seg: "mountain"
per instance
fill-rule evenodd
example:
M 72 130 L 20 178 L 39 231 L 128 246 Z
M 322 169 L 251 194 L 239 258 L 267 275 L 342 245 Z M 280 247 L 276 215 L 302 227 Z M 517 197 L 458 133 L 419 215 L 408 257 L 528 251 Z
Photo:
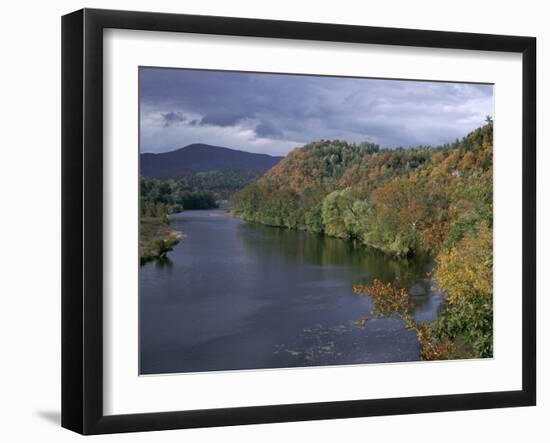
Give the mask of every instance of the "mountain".
M 155 154 L 151 153 L 144 153 L 140 155 L 141 166 L 141 175 L 145 177 L 164 179 L 169 178 L 175 178 L 191 172 L 208 171 L 235 170 L 265 172 L 278 163 L 283 157 L 272 156 L 265 154 L 253 153 L 204 144 L 192 144 L 185 147 L 169 152 Z

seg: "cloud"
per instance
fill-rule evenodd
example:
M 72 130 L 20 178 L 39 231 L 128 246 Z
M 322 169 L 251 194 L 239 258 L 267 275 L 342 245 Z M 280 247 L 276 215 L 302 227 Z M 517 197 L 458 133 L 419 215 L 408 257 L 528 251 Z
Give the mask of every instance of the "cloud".
M 224 127 L 230 126 L 234 126 L 241 120 L 247 117 L 246 113 L 240 110 L 236 110 L 232 112 L 232 109 L 223 109 L 209 112 L 203 116 L 200 122 L 201 125 L 210 125 Z
M 260 123 L 255 127 L 255 132 L 258 137 L 270 138 L 272 137 L 276 138 L 280 138 L 284 137 L 284 132 L 269 121 L 264 121 Z
M 168 127 L 175 124 L 181 123 L 186 121 L 188 119 L 180 112 L 166 112 L 168 113 L 163 113 L 161 114 L 163 119 L 164 119 L 164 127 Z
M 486 115 L 493 115 L 493 89 L 491 85 L 310 76 L 153 68 L 140 68 L 141 129 L 141 148 L 143 152 L 159 152 L 174 149 L 195 142 L 215 144 L 256 152 L 284 154 L 294 147 L 319 139 L 343 139 L 353 142 L 368 140 L 387 147 L 442 144 L 460 138 L 483 123 Z

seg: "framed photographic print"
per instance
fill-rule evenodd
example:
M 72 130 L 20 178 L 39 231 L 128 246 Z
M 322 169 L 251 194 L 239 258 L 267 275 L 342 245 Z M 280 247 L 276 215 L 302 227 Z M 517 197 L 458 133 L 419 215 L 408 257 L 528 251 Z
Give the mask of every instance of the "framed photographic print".
M 536 399 L 536 229 L 535 78 L 536 42 L 534 38 L 250 19 L 84 9 L 62 17 L 62 159 L 63 163 L 62 426 L 83 434 L 92 434 L 535 405 Z

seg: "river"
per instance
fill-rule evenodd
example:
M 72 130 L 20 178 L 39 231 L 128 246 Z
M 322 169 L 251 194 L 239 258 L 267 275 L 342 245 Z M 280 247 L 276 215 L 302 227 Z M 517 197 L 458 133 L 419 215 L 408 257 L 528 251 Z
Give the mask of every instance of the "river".
M 224 216 L 222 210 L 184 211 L 171 217 L 172 226 L 184 233 L 184 237 L 169 255 L 169 261 L 162 263 L 148 263 L 140 268 L 140 373 L 148 374 L 212 371 L 413 361 L 419 359 L 419 345 L 414 332 L 406 330 L 400 318 L 373 318 L 371 314 L 372 304 L 368 296 L 355 296 L 351 290 L 354 283 L 370 283 L 374 279 L 392 283 L 397 277 L 413 293 L 414 313 L 416 320 L 431 321 L 436 320 L 443 296 L 431 290 L 426 274 L 432 265 L 429 259 L 396 260 L 376 251 L 354 245 L 350 242 L 309 233 L 246 223 L 237 218 Z M 353 321 L 365 316 L 370 318 L 363 327 Z

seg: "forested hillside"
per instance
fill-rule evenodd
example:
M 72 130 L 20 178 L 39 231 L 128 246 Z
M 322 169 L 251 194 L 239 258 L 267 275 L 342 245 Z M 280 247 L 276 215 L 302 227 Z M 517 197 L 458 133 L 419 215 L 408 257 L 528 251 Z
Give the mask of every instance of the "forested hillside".
M 382 149 L 372 143 L 352 144 L 342 141 L 320 141 L 296 149 L 255 183 L 248 186 L 235 196 L 232 209 L 247 221 L 309 231 L 356 241 L 395 256 L 409 256 L 420 253 L 432 254 L 436 263 L 433 274 L 441 289 L 447 293 L 446 302 L 438 321 L 433 324 L 416 324 L 410 313 L 410 300 L 406 290 L 394 281 L 387 285 L 376 281 L 367 287 L 358 285 L 354 292 L 371 295 L 379 313 L 401 315 L 409 329 L 415 329 L 421 343 L 423 359 L 431 359 L 492 356 L 492 298 L 493 130 L 492 120 L 488 117 L 487 124 L 452 144 L 433 148 L 425 146 L 408 149 Z
M 275 226 L 302 229 L 342 238 L 356 239 L 365 244 L 398 256 L 404 256 L 424 251 L 433 253 L 454 246 L 468 231 L 475 230 L 482 223 L 492 227 L 492 124 L 488 124 L 453 144 L 435 148 L 425 147 L 389 150 L 368 143 L 350 144 L 343 141 L 322 141 L 309 144 L 293 151 L 259 180 L 247 187 L 234 198 L 233 209 L 246 220 Z

